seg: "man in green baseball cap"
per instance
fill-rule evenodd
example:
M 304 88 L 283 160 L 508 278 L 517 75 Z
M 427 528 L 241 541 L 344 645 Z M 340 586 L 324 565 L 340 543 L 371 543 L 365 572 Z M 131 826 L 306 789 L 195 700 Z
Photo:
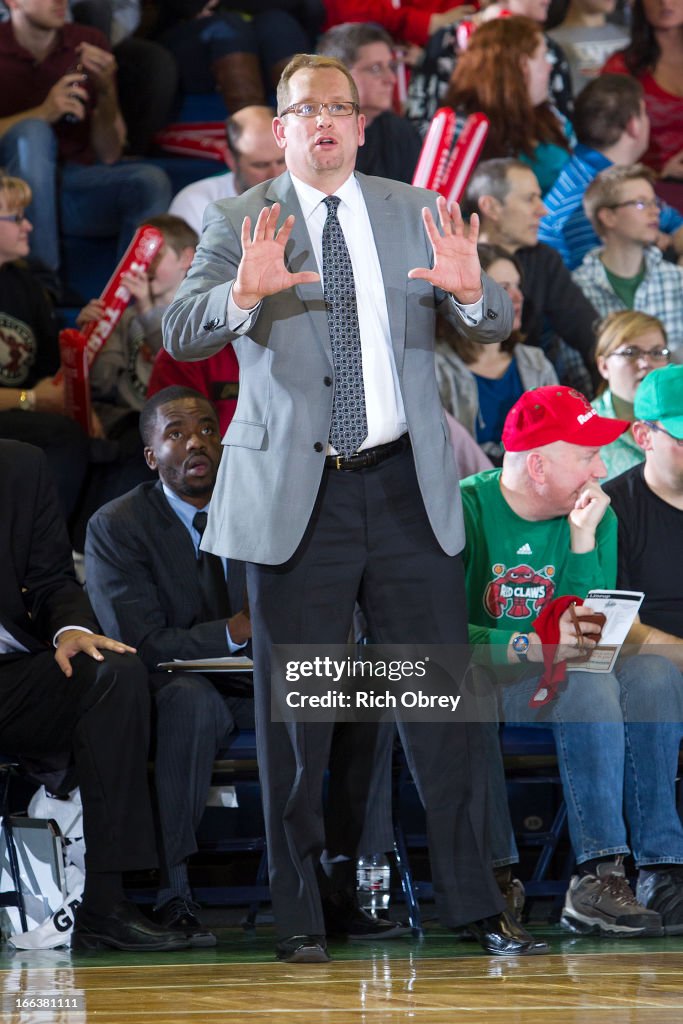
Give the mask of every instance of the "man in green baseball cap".
M 645 455 L 646 460 L 604 485 L 618 519 L 618 562 L 617 587 L 628 590 L 644 591 L 645 596 L 640 611 L 640 621 L 632 627 L 627 640 L 629 644 L 640 645 L 641 652 L 663 655 L 683 670 L 683 589 L 681 585 L 681 567 L 683 563 L 683 365 L 671 364 L 650 372 L 638 387 L 635 402 L 636 422 L 632 425 L 633 436 Z M 636 896 L 645 906 L 653 908 L 669 907 L 676 921 L 681 917 L 673 908 L 683 903 L 683 868 L 673 864 L 652 864 L 639 873 Z M 676 703 L 672 701 L 672 719 L 660 725 L 662 745 L 678 750 L 683 727 L 676 719 Z

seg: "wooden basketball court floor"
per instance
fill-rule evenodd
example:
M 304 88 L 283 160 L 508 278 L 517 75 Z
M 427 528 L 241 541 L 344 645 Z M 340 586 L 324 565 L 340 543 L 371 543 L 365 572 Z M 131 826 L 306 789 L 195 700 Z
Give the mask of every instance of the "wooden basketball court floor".
M 528 958 L 486 957 L 475 944 L 456 940 L 440 928 L 428 928 L 424 940 L 407 938 L 379 944 L 352 942 L 330 946 L 333 962 L 325 965 L 286 965 L 273 960 L 273 936 L 266 927 L 247 935 L 238 928 L 218 929 L 219 943 L 215 949 L 148 955 L 116 954 L 73 955 L 65 950 L 22 952 L 0 951 L 1 1021 L 21 1024 L 267 1024 L 461 1024 L 683 1024 L 683 938 L 623 942 L 573 938 L 554 926 L 535 927 L 533 932 L 551 941 L 551 955 Z

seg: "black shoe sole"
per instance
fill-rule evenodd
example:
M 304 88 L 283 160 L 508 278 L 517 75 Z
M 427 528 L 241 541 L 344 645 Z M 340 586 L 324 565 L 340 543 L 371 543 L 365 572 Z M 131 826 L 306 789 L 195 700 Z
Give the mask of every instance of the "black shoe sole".
M 77 952 L 93 952 L 114 949 L 129 952 L 168 952 L 188 949 L 190 944 L 188 938 L 182 935 L 175 937 L 154 942 L 147 941 L 137 944 L 121 942 L 110 936 L 98 935 L 93 933 L 79 934 L 73 933 L 71 939 L 71 950 Z
M 278 961 L 284 963 L 307 964 L 328 963 L 331 959 L 327 953 L 320 948 L 308 947 L 304 947 L 288 955 L 275 954 Z

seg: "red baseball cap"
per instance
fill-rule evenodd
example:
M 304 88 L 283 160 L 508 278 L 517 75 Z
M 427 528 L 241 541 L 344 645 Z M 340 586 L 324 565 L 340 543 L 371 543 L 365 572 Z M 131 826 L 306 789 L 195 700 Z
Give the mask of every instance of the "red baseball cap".
M 628 421 L 599 416 L 583 394 L 572 388 L 559 385 L 548 385 L 526 391 L 511 409 L 506 418 L 502 434 L 502 440 L 506 450 L 512 452 L 526 451 L 558 441 L 590 447 L 598 447 L 613 442 L 631 426 Z

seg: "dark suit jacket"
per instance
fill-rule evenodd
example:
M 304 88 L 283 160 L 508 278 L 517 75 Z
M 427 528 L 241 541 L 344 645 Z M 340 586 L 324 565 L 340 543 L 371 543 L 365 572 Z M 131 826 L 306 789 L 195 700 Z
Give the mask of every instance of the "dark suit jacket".
M 0 588 L 0 621 L 7 631 L 33 654 L 51 648 L 55 633 L 66 626 L 73 625 L 100 632 L 89 602 L 75 576 L 70 545 L 57 496 L 43 452 L 34 446 L 9 440 L 0 440 L 0 523 L 0 564 L 2 568 L 2 584 Z
M 161 661 L 225 656 L 229 654 L 225 618 L 201 622 L 201 598 L 194 547 L 187 530 L 167 501 L 160 483 L 144 483 L 100 508 L 91 518 L 88 526 L 85 549 L 87 587 L 91 601 L 107 634 L 135 646 L 141 659 L 151 672 Z M 233 613 L 244 607 L 245 573 L 243 562 L 230 562 L 228 576 L 229 601 Z

